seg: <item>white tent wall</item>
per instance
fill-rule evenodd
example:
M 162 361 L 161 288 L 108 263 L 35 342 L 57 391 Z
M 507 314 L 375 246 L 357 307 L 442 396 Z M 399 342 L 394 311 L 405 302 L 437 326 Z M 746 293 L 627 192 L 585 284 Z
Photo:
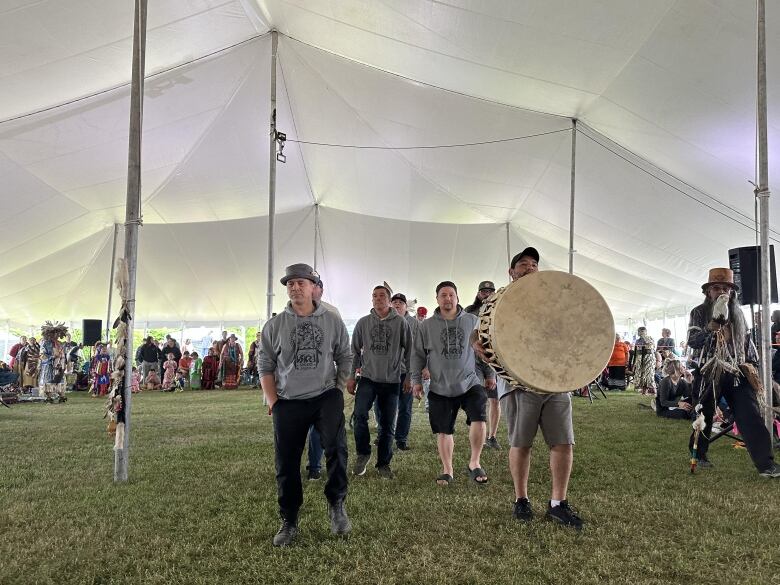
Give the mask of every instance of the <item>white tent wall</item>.
M 254 322 L 264 313 L 268 155 L 269 38 L 263 35 L 271 25 L 281 30 L 278 125 L 288 136 L 286 165 L 279 165 L 277 204 L 280 222 L 275 273 L 279 276 L 286 262 L 313 261 L 313 203 L 320 203 L 322 242 L 319 262 L 329 298 L 351 319 L 369 307 L 364 292 L 382 279 L 423 301 L 440 279 L 455 278 L 468 302 L 475 281 L 506 278 L 505 222 L 512 222 L 513 253 L 528 243 L 541 249 L 544 268 L 567 269 L 571 116 L 581 121 L 578 139 L 575 272 L 592 282 L 606 297 L 619 323 L 640 315 L 681 314 L 700 300 L 699 286 L 710 266 L 726 264 L 728 247 L 753 244 L 753 145 L 754 5 L 724 1 L 491 2 L 450 5 L 411 0 L 396 5 L 350 0 L 197 1 L 185 3 L 162 0 L 150 8 L 144 129 L 143 221 L 139 255 L 139 323 Z M 132 8 L 120 2 L 16 0 L 0 20 L 0 31 L 11 50 L 0 55 L 4 91 L 0 99 L 0 235 L 0 318 L 26 325 L 48 318 L 73 319 L 105 316 L 111 226 L 124 218 Z M 780 61 L 769 59 L 770 153 L 777 152 L 780 118 L 772 105 L 780 93 Z M 780 11 L 769 10 L 769 56 L 780 39 Z M 780 157 L 772 156 L 770 178 L 780 174 Z M 433 149 L 411 147 L 483 143 L 489 144 Z M 284 298 L 280 287 L 274 306 L 281 309 Z M 341 148 L 313 142 L 378 148 Z M 678 181 L 642 159 L 675 173 Z

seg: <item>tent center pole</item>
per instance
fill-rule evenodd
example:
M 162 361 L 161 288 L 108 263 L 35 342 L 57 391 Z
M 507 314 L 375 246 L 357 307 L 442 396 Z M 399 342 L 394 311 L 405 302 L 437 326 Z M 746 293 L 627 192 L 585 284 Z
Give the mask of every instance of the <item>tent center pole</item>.
M 276 189 L 276 113 L 277 60 L 278 46 L 278 34 L 277 30 L 271 30 L 271 37 L 272 43 L 271 60 L 270 109 L 270 137 L 269 160 L 269 205 L 268 228 L 268 255 L 267 278 L 267 300 L 266 319 L 270 319 L 273 311 L 274 255 L 274 244 Z
M 141 152 L 146 36 L 147 0 L 135 0 L 135 12 L 133 48 L 129 135 L 127 191 L 124 252 L 129 277 L 127 290 L 126 307 L 130 317 L 127 324 L 127 340 L 125 354 L 126 366 L 124 371 L 123 408 L 120 421 L 124 423 L 123 442 L 115 445 L 114 482 L 127 482 L 128 473 L 131 421 L 132 391 L 133 332 L 134 326 L 137 263 L 139 229 L 141 221 Z
M 570 203 L 569 247 L 569 273 L 573 275 L 574 267 L 574 255 L 575 254 L 574 243 L 575 200 L 576 168 L 576 150 L 577 120 L 572 118 L 571 156 Z
M 769 196 L 767 118 L 766 36 L 765 27 L 765 0 L 758 0 L 757 5 L 757 127 L 758 177 L 756 195 L 759 201 L 760 261 L 761 287 L 761 332 L 759 336 L 761 343 L 761 355 L 762 379 L 766 393 L 765 423 L 769 432 L 770 446 L 771 446 L 773 427 L 771 354 L 772 348 L 770 317 L 771 287 L 769 233 Z

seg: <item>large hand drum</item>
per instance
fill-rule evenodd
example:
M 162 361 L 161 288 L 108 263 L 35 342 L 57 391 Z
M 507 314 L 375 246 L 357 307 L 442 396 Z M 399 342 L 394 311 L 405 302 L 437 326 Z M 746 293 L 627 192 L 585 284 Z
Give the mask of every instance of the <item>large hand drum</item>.
M 605 301 L 595 288 L 581 278 L 558 271 L 544 271 L 524 276 L 493 294 L 485 303 L 480 314 L 479 335 L 491 365 L 499 375 L 513 385 L 519 385 L 538 392 L 551 393 L 568 392 L 587 385 L 599 376 L 608 362 L 614 347 L 615 333 L 613 317 Z

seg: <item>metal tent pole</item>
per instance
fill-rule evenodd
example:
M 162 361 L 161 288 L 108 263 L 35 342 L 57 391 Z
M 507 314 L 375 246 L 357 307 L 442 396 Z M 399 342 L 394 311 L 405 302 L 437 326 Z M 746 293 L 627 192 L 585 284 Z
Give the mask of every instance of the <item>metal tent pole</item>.
M 6 320 L 5 333 L 4 347 L 3 356 L 3 360 L 4 362 L 8 355 L 8 350 L 10 331 L 10 320 Z
M 569 273 L 573 275 L 574 263 L 574 231 L 575 209 L 575 196 L 576 174 L 576 148 L 577 120 L 572 118 L 571 162 L 570 204 L 569 249 Z
M 769 231 L 769 197 L 767 119 L 766 37 L 765 28 L 765 0 L 757 0 L 757 98 L 758 184 L 755 195 L 759 198 L 759 208 L 761 295 L 761 353 L 762 379 L 767 395 L 767 407 L 765 411 L 765 421 L 771 440 L 773 427 L 772 395 L 771 342 L 770 308 L 771 297 Z
M 266 319 L 270 319 L 273 311 L 274 267 L 274 244 L 276 189 L 276 104 L 278 32 L 272 29 L 271 34 L 272 43 L 271 60 L 270 117 L 269 173 L 269 206 L 268 229 L 268 256 L 267 279 L 267 302 Z
M 113 241 L 109 283 L 108 292 L 108 298 L 107 313 L 105 329 L 105 337 L 106 341 L 110 340 L 111 307 L 112 303 L 113 285 L 115 269 L 119 224 L 115 223 L 113 233 Z
M 319 204 L 315 202 L 314 207 L 314 254 L 313 261 L 314 259 L 313 267 L 316 272 L 317 266 L 319 242 Z
M 506 245 L 507 261 L 507 265 L 509 265 L 511 261 L 511 253 L 510 230 L 510 223 L 508 220 L 505 225 L 506 229 Z M 510 265 L 509 268 L 513 268 Z
M 147 0 L 135 0 L 135 16 L 133 46 L 128 163 L 128 172 L 124 251 L 129 276 L 126 305 L 130 318 L 127 327 L 126 361 L 124 387 L 124 437 L 122 445 L 115 448 L 114 482 L 126 482 L 128 478 L 132 389 L 133 330 L 134 320 L 139 227 L 141 222 L 141 151 L 145 58 Z

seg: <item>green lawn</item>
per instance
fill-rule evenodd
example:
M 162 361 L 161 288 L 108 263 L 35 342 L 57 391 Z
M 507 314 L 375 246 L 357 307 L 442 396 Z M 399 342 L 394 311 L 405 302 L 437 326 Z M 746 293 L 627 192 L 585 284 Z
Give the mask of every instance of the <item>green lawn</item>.
M 719 440 L 710 450 L 715 469 L 688 473 L 687 423 L 657 419 L 648 409 L 640 409 L 637 395 L 614 394 L 593 404 L 575 397 L 576 450 L 569 500 L 587 522 L 581 535 L 537 519 L 525 526 L 511 519 L 512 489 L 504 451 L 485 453 L 482 462 L 492 479 L 486 488 L 470 485 L 462 471 L 451 488 L 438 488 L 433 480 L 440 470 L 424 411 L 416 404 L 410 450 L 394 457 L 395 481 L 380 480 L 373 469 L 351 482 L 348 508 L 355 530 L 347 541 L 330 536 L 321 482 L 306 482 L 299 540 L 290 550 L 274 550 L 270 540 L 277 528 L 271 423 L 255 390 L 135 395 L 129 484 L 113 485 L 113 450 L 102 419 L 103 401 L 75 393 L 65 405 L 23 404 L 0 410 L 0 583 L 264 583 L 611 583 L 732 583 L 742 585 L 780 583 L 780 481 L 759 478 L 744 450 L 733 449 L 730 440 Z M 546 447 L 538 440 L 538 456 L 532 464 L 530 492 L 537 513 L 542 511 L 550 489 Z M 461 421 L 456 432 L 456 472 L 467 463 L 467 434 Z M 350 457 L 354 456 L 354 440 L 349 433 Z

